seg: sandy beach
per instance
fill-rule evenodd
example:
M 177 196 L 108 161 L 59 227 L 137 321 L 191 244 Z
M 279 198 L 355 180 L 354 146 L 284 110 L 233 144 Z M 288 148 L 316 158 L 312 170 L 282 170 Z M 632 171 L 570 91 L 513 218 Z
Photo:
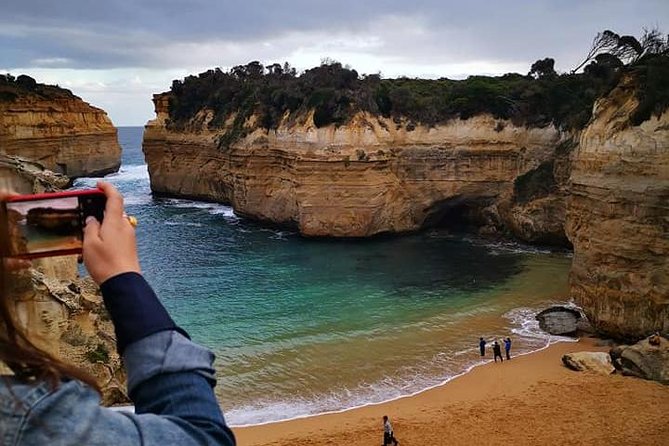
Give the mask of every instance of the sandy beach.
M 382 443 L 381 416 L 388 415 L 393 423 L 396 436 L 402 446 L 427 445 L 667 445 L 669 440 L 669 424 L 666 419 L 669 408 L 669 386 L 620 375 L 604 376 L 570 371 L 561 365 L 562 354 L 575 351 L 608 351 L 607 347 L 592 339 L 582 339 L 578 342 L 555 344 L 546 349 L 501 363 L 482 365 L 444 385 L 410 397 L 344 412 L 258 426 L 234 429 L 241 446 L 276 445 L 329 445 L 374 446 Z

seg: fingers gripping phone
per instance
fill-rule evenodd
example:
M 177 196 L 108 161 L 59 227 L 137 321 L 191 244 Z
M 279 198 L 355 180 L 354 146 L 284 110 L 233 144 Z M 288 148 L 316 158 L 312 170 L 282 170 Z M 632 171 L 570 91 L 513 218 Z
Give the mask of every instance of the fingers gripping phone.
M 10 196 L 0 203 L 0 249 L 3 256 L 27 259 L 64 255 L 78 254 L 82 252 L 83 242 L 83 230 L 86 218 L 92 216 L 102 223 L 106 201 L 105 193 L 98 189 L 28 195 L 20 195 Z

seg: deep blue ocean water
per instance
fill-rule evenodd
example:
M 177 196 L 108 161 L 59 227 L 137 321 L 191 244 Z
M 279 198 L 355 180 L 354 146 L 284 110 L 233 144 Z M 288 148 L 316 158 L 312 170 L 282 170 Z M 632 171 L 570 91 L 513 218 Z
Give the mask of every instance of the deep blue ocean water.
M 123 127 L 118 130 L 124 158 L 120 172 L 107 177 L 125 196 L 127 213 L 139 218 L 138 243 L 143 272 L 175 319 L 196 340 L 216 352 L 220 379 L 216 390 L 229 422 L 235 425 L 259 423 L 337 410 L 391 399 L 433 386 L 464 372 L 481 361 L 476 352 L 478 337 L 513 337 L 516 354 L 545 346 L 551 340 L 539 332 L 533 319 L 534 311 L 547 303 L 566 299 L 570 259 L 567 255 L 510 243 L 497 243 L 435 231 L 411 235 L 363 240 L 309 240 L 289 231 L 266 228 L 251 221 L 241 219 L 226 205 L 152 197 L 141 147 L 142 127 Z M 80 179 L 75 186 L 94 186 L 95 179 Z

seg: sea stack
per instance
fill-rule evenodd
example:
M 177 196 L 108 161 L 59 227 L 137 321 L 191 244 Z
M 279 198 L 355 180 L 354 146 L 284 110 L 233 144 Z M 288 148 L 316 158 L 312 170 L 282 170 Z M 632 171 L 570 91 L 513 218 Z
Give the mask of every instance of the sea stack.
M 37 83 L 30 77 L 22 75 L 15 79 L 7 74 L 0 77 L 0 151 L 8 155 L 14 155 L 37 162 L 48 169 L 72 178 L 87 176 L 102 176 L 119 170 L 121 159 L 121 149 L 117 139 L 117 132 L 105 111 L 92 106 L 73 94 L 69 90 Z

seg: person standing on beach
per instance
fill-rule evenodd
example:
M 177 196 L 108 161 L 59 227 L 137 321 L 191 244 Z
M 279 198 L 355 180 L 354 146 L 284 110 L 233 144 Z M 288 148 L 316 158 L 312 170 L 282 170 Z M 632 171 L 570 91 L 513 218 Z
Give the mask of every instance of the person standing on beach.
M 485 350 L 486 342 L 483 337 L 480 337 L 479 345 L 480 349 L 480 354 L 482 357 L 485 356 Z
M 503 362 L 503 358 L 501 352 L 501 347 L 497 340 L 495 340 L 493 344 L 494 361 L 497 362 L 497 359 L 499 356 L 500 362 Z
M 506 359 L 508 360 L 512 359 L 510 357 L 511 341 L 511 340 L 508 336 L 504 341 L 505 347 Z
M 390 422 L 388 416 L 383 416 L 384 437 L 383 442 L 383 446 L 391 445 L 391 441 L 395 446 L 397 446 L 399 442 L 395 438 L 391 423 Z

